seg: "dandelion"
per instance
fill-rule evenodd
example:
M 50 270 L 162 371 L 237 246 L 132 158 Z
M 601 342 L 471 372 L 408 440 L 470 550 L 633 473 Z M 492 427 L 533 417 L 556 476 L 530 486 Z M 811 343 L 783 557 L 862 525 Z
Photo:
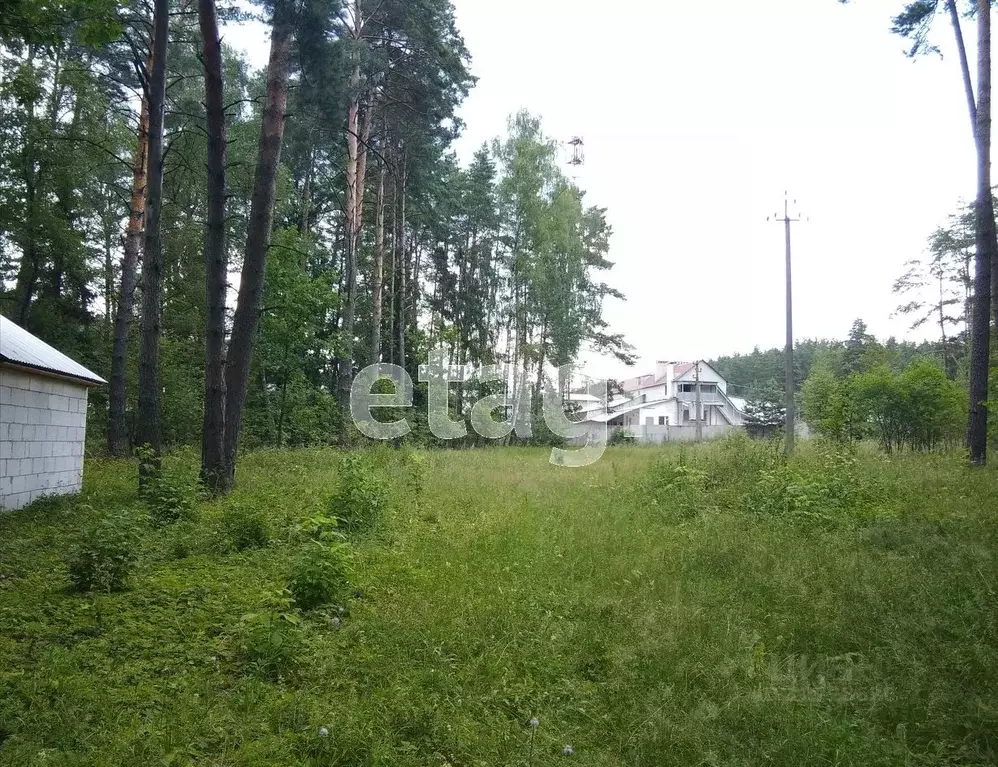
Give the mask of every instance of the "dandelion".
M 536 717 L 532 717 L 529 721 L 529 726 L 534 729 L 536 729 L 539 725 L 539 721 Z
M 328 729 L 324 726 L 319 729 L 319 735 L 322 737 L 326 737 L 330 734 L 329 733 Z
M 562 756 L 570 756 L 574 755 L 574 748 L 570 745 L 565 745 L 562 751 Z
M 330 622 L 334 629 L 339 629 L 341 625 L 341 621 L 339 617 L 335 616 L 332 617 Z

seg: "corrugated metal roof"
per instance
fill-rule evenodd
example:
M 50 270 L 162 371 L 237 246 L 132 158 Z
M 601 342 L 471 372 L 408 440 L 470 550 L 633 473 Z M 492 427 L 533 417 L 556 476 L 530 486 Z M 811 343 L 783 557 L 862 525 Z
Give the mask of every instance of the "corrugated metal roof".
M 5 317 L 0 314 L 0 360 L 54 374 L 74 378 L 92 384 L 107 383 L 104 379 L 33 335 Z

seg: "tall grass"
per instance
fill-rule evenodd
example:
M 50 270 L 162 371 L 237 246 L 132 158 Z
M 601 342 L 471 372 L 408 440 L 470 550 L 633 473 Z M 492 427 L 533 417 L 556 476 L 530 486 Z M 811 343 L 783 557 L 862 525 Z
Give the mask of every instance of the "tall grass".
M 351 581 L 340 603 L 300 613 L 285 588 L 296 559 L 309 542 L 309 520 L 327 514 L 339 487 L 340 453 L 325 450 L 251 453 L 240 466 L 239 486 L 229 498 L 200 504 L 179 559 L 170 531 L 143 524 L 134 571 L 122 593 L 81 593 L 71 590 L 65 563 L 94 514 L 144 518 L 129 463 L 90 463 L 80 499 L 46 503 L 0 520 L 0 765 L 543 765 L 569 763 L 592 765 L 996 764 L 998 665 L 996 530 L 998 479 L 992 470 L 969 472 L 957 455 L 883 456 L 810 445 L 787 464 L 771 446 L 735 440 L 698 448 L 615 448 L 585 470 L 550 466 L 545 449 L 491 449 L 410 455 L 380 450 L 365 459 L 388 484 L 377 535 L 352 538 Z M 227 510 L 242 505 L 267 515 L 268 545 L 238 550 L 220 534 Z M 169 469 L 194 474 L 196 455 L 179 455 Z

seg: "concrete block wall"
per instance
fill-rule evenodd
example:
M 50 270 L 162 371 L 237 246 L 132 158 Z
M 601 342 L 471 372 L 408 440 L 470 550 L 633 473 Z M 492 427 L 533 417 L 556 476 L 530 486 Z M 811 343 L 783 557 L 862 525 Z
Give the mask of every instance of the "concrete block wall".
M 79 492 L 82 483 L 88 387 L 67 381 L 0 366 L 0 511 L 21 508 L 41 496 Z

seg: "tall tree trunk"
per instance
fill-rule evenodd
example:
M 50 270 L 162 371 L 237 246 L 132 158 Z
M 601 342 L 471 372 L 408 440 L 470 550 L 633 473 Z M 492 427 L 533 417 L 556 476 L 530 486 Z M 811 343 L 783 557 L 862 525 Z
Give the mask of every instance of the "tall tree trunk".
M 121 457 L 128 453 L 129 445 L 126 417 L 127 397 L 125 373 L 128 343 L 133 317 L 134 294 L 137 280 L 139 255 L 143 234 L 148 165 L 149 121 L 148 80 L 152 65 L 151 55 L 147 60 L 144 72 L 146 83 L 141 103 L 136 148 L 133 159 L 133 174 L 129 217 L 124 237 L 120 289 L 114 323 L 110 384 L 108 450 L 111 455 Z
M 273 221 L 288 92 L 289 66 L 294 24 L 294 5 L 292 0 L 278 0 L 274 8 L 270 56 L 268 65 L 266 98 L 260 136 L 258 158 L 251 201 L 250 217 L 239 291 L 225 369 L 225 390 L 224 466 L 217 485 L 218 492 L 228 491 L 234 480 L 237 450 L 249 381 L 254 343 L 259 323 L 267 257 Z
M 978 182 L 975 223 L 976 258 L 971 339 L 970 383 L 970 412 L 968 426 L 968 444 L 971 463 L 975 465 L 985 465 L 987 453 L 987 414 L 990 331 L 993 249 L 996 236 L 990 177 L 991 109 L 991 47 L 990 0 L 978 0 L 978 90 L 976 134 Z
M 381 334 L 384 269 L 384 229 L 385 207 L 385 168 L 383 162 L 379 166 L 377 199 L 376 206 L 375 237 L 372 270 L 372 321 L 370 359 L 371 365 L 380 362 L 381 350 Z
M 202 440 L 201 479 L 210 492 L 217 492 L 225 467 L 224 444 L 225 416 L 225 310 L 227 281 L 226 232 L 226 191 L 227 139 L 223 97 L 222 56 L 215 0 L 199 0 L 199 16 L 202 44 L 208 141 L 207 158 L 207 180 L 208 205 L 204 252 L 206 284 L 207 327 L 206 332 L 203 427 Z
M 363 18 L 360 0 L 355 0 L 352 12 L 353 17 L 352 40 L 355 47 L 351 54 L 354 63 L 351 73 L 349 85 L 351 99 L 348 107 L 346 131 L 347 154 L 345 172 L 346 185 L 344 234 L 345 246 L 344 291 L 341 295 L 342 319 L 340 334 L 341 347 L 337 378 L 338 397 L 342 418 L 342 438 L 345 444 L 349 442 L 350 431 L 348 423 L 349 400 L 352 383 L 354 318 L 357 290 L 357 253 L 359 242 L 359 219 L 362 208 L 363 190 L 359 173 L 361 164 L 359 123 L 360 111 L 360 47 L 363 31 Z
M 38 170 L 36 166 L 35 143 L 34 139 L 36 131 L 35 99 L 26 97 L 20 102 L 26 113 L 24 137 L 21 155 L 21 166 L 25 191 L 25 240 L 21 247 L 23 251 L 15 284 L 16 316 L 17 322 L 22 326 L 26 326 L 27 318 L 40 268 L 36 238 L 38 233 Z M 26 67 L 30 68 L 34 60 L 35 48 L 29 44 L 26 59 Z
M 163 184 L 163 141 L 166 77 L 169 0 L 155 0 L 152 66 L 148 90 L 149 95 L 148 179 L 145 215 L 146 224 L 142 273 L 143 298 L 141 323 L 139 373 L 139 399 L 137 433 L 137 444 L 150 446 L 156 455 L 154 464 L 157 468 L 161 449 L 159 352 L 163 269 L 162 246 L 160 233 Z M 140 482 L 145 480 L 147 463 L 143 461 L 140 470 Z
M 403 149 L 400 176 L 398 180 L 398 192 L 400 200 L 397 242 L 395 244 L 396 262 L 398 270 L 396 334 L 397 338 L 396 357 L 396 364 L 403 368 L 406 368 L 406 346 L 405 342 L 406 328 L 406 302 L 407 290 L 406 273 L 407 269 L 406 260 L 406 212 L 407 182 L 407 158 Z
M 946 6 L 949 13 L 954 32 L 958 53 L 963 83 L 968 106 L 971 127 L 976 143 L 977 129 L 977 109 L 967 54 L 958 11 L 954 0 L 946 0 Z
M 389 362 L 395 364 L 395 351 L 394 334 L 396 310 L 397 254 L 399 211 L 398 212 L 399 202 L 398 163 L 394 162 L 392 166 L 396 169 L 391 178 L 392 199 L 391 206 L 392 221 L 391 228 L 391 263 L 389 268 L 390 282 L 388 288 L 387 346 L 388 352 L 387 357 Z

